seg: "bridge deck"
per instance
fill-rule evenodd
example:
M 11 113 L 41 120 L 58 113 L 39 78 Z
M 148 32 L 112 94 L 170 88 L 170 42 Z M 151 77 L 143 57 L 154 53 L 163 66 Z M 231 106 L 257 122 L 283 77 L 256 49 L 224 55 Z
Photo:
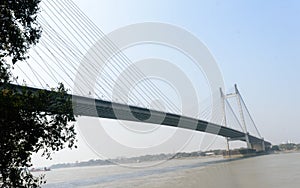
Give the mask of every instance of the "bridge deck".
M 216 124 L 201 120 L 193 118 L 160 111 L 150 110 L 150 109 L 133 106 L 101 100 L 67 94 L 66 98 L 72 99 L 73 105 L 73 110 L 75 115 L 115 119 L 147 123 L 159 124 L 167 126 L 175 127 L 199 131 L 217 135 L 225 137 L 231 139 L 235 139 L 245 141 L 245 133 L 240 131 L 236 130 Z M 40 89 L 9 84 L 11 85 L 1 86 L 1 89 L 6 88 L 15 89 L 20 92 L 25 91 L 37 92 L 43 89 Z M 261 143 L 263 140 L 252 135 L 249 135 L 249 139 L 250 143 Z M 264 141 L 266 146 L 270 146 L 272 143 Z M 43 90 L 44 92 L 55 92 L 53 91 Z M 46 111 L 52 109 L 42 109 Z

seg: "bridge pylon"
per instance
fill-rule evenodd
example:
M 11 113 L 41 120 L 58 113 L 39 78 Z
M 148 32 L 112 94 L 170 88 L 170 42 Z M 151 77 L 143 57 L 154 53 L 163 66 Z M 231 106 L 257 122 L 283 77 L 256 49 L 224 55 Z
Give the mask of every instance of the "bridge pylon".
M 226 138 L 227 145 L 227 149 L 229 152 L 229 142 L 232 141 L 239 140 L 243 140 L 246 142 L 248 150 L 249 149 L 254 149 L 258 151 L 265 151 L 265 145 L 264 140 L 260 135 L 255 125 L 255 123 L 254 125 L 261 139 L 261 143 L 252 143 L 249 136 L 250 135 L 248 131 L 243 108 L 242 104 L 246 105 L 245 104 L 241 95 L 237 87 L 237 83 L 236 85 L 235 83 L 234 88 L 235 89 L 233 93 L 225 94 L 224 93 L 222 89 L 223 88 L 220 88 L 220 92 L 222 101 L 223 113 L 223 124 L 226 128 L 228 125 L 228 121 L 227 123 L 228 118 L 226 116 L 226 103 L 228 98 L 235 98 L 238 106 L 239 116 L 239 123 L 241 124 L 242 130 L 245 134 L 241 139 L 241 137 L 237 138 Z M 247 112 L 248 112 L 253 123 L 254 123 L 254 122 L 251 116 L 247 107 L 245 107 Z
M 226 96 L 223 92 L 222 88 L 220 88 L 220 91 L 222 104 L 223 120 L 223 124 L 226 128 L 227 127 L 227 123 L 226 112 L 226 102 L 225 104 L 226 100 Z M 230 157 L 230 151 L 229 138 L 228 137 L 226 138 L 227 150 Z
M 246 123 L 244 114 L 242 106 L 242 101 L 241 103 L 242 98 L 239 91 L 237 87 L 237 84 L 234 85 L 235 91 L 235 96 L 238 104 L 239 110 L 240 118 L 242 122 L 241 122 L 244 129 L 245 137 L 247 145 L 248 150 L 249 149 L 253 149 L 251 144 L 249 140 L 249 134 L 248 132 Z

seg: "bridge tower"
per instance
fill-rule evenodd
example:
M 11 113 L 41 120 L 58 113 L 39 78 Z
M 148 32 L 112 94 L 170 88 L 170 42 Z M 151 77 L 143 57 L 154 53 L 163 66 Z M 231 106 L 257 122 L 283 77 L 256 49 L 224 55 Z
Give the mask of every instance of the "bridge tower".
M 222 102 L 223 112 L 224 126 L 228 127 L 227 123 L 228 125 L 226 114 L 226 103 L 228 98 L 236 98 L 236 102 L 237 102 L 240 119 L 243 131 L 245 134 L 245 135 L 242 139 L 243 140 L 247 143 L 247 148 L 250 149 L 254 149 L 257 151 L 265 151 L 265 145 L 264 140 L 261 136 L 255 124 L 253 119 L 250 114 L 248 109 L 238 89 L 237 84 L 235 84 L 234 87 L 234 91 L 233 93 L 225 94 L 224 93 L 220 87 L 220 90 Z M 250 139 L 249 138 L 249 133 L 247 127 L 246 121 L 245 120 L 245 116 L 243 108 L 243 104 L 245 107 L 246 113 L 248 113 L 250 117 L 250 118 L 253 123 L 258 134 L 262 141 L 259 143 L 251 143 Z M 241 140 L 241 139 L 242 138 L 236 138 L 234 139 L 226 138 L 227 146 L 227 150 L 230 151 L 229 144 L 230 141 Z
M 226 112 L 226 96 L 223 92 L 222 88 L 220 88 L 221 99 L 222 103 L 222 109 L 223 115 L 222 113 L 223 117 L 223 124 L 226 128 L 227 127 L 227 123 Z M 227 150 L 230 157 L 230 151 L 229 138 L 226 138 Z
M 237 87 L 237 84 L 234 85 L 235 91 L 235 93 L 234 93 L 238 104 L 240 117 L 242 125 L 244 130 L 243 130 L 245 134 L 245 138 L 247 145 L 248 149 L 252 149 L 251 142 L 250 144 L 249 138 L 249 134 L 248 132 L 246 123 L 244 114 L 242 106 L 242 102 L 241 101 L 243 100 Z

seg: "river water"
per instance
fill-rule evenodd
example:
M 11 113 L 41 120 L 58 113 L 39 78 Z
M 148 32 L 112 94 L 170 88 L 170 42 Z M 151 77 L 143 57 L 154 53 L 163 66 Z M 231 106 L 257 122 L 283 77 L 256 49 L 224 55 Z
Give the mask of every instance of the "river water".
M 47 184 L 42 187 L 48 188 L 71 187 L 97 188 L 100 187 L 126 188 L 137 187 L 146 188 L 150 187 L 163 188 L 190 188 L 188 187 L 198 188 L 202 187 L 207 188 L 215 187 L 230 188 L 300 188 L 300 153 L 289 153 L 285 154 L 275 154 L 236 160 L 225 160 L 222 158 L 206 158 L 176 159 L 170 160 L 159 164 L 143 163 L 137 165 L 146 167 L 133 168 L 136 164 L 129 165 L 124 167 L 119 165 L 60 169 L 55 169 L 46 173 Z

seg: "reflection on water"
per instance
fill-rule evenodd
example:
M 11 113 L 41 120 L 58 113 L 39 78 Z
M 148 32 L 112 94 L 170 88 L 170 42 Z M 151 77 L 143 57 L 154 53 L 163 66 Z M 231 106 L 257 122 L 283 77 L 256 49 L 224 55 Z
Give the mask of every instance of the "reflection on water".
M 45 173 L 48 183 L 43 187 L 47 188 L 66 187 L 87 187 L 91 188 L 102 187 L 176 187 L 213 187 L 238 188 L 243 187 L 247 188 L 254 187 L 269 188 L 279 187 L 298 188 L 300 184 L 300 153 L 291 153 L 289 154 L 284 154 L 270 155 L 231 161 L 220 158 L 202 159 L 204 158 L 177 160 L 171 160 L 160 165 L 144 168 L 132 168 L 117 166 L 109 166 L 89 167 L 62 169 L 55 170 Z

